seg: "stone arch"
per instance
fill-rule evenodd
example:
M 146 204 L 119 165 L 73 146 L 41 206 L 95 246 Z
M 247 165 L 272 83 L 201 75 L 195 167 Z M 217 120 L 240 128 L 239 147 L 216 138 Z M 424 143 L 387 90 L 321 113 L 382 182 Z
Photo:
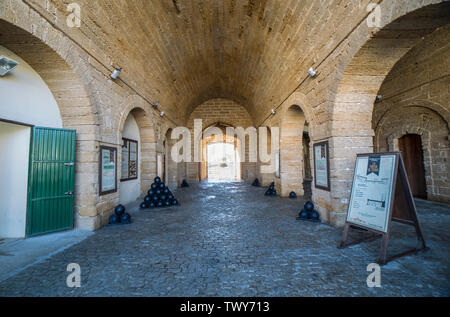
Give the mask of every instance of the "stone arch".
M 429 109 L 434 112 L 439 116 L 446 122 L 448 126 L 450 132 L 450 111 L 440 104 L 426 100 L 422 100 L 418 99 L 411 102 L 409 101 L 404 101 L 395 105 L 397 107 L 394 109 L 390 108 L 383 113 L 380 117 L 378 121 L 373 123 L 373 127 L 375 131 L 375 138 L 377 139 L 379 127 L 383 125 L 386 120 L 389 120 L 389 116 L 398 109 L 402 108 L 404 109 L 410 107 L 421 107 Z
M 381 152 L 388 151 L 399 151 L 398 139 L 407 134 L 416 134 L 421 136 L 424 161 L 426 185 L 428 195 L 428 199 L 433 200 L 448 202 L 450 199 L 446 193 L 446 189 L 450 184 L 445 170 L 450 168 L 449 162 L 450 153 L 448 135 L 449 134 L 448 123 L 442 115 L 430 107 L 417 105 L 414 103 L 408 106 L 399 107 L 389 112 L 379 123 L 376 128 L 375 140 L 376 150 Z
M 297 195 L 303 196 L 304 192 L 303 185 L 303 134 L 306 121 L 306 115 L 299 105 L 294 104 L 286 109 L 281 119 L 280 148 L 280 179 L 281 195 L 286 198 L 292 190 L 297 193 Z
M 132 113 L 138 125 L 140 133 L 140 147 L 141 151 L 139 160 L 141 185 L 141 192 L 144 193 L 149 189 L 156 175 L 156 139 L 154 131 L 154 126 L 151 114 L 146 109 L 145 111 L 146 106 L 141 99 L 136 96 L 130 96 L 122 103 L 127 106 L 121 107 L 122 111 L 119 120 L 117 134 L 117 144 L 121 144 L 122 134 L 126 120 L 131 112 Z
M 263 162 L 260 156 L 259 165 L 259 172 L 260 182 L 262 186 L 269 186 L 273 182 L 275 182 L 276 172 L 277 167 L 275 165 L 275 156 L 278 153 L 272 153 L 272 127 L 268 126 L 261 127 L 266 129 L 266 133 L 267 141 L 266 148 L 268 152 L 264 153 L 270 156 L 270 162 Z M 261 149 L 261 145 L 258 142 L 259 156 L 264 149 Z M 258 132 L 259 139 L 261 137 L 260 130 Z M 276 135 L 273 136 L 276 137 Z
M 305 95 L 299 92 L 296 92 L 290 96 L 282 105 L 281 118 L 284 118 L 289 109 L 294 105 L 301 109 L 304 114 L 306 122 L 308 122 L 310 126 L 310 135 L 311 139 L 313 138 L 315 126 L 316 121 L 314 113 L 311 107 L 306 106 L 308 103 Z
M 373 143 L 372 114 L 375 101 L 383 81 L 396 64 L 405 54 L 422 41 L 425 36 L 430 34 L 440 27 L 450 22 L 448 11 L 450 6 L 448 2 L 427 1 L 412 3 L 406 7 L 404 1 L 398 0 L 390 2 L 384 1 L 380 3 L 381 14 L 380 28 L 370 28 L 366 20 L 359 25 L 344 43 L 346 51 L 343 60 L 339 62 L 335 77 L 336 84 L 330 88 L 329 99 L 332 105 L 329 125 L 331 132 L 330 142 L 331 202 L 327 208 L 332 214 L 333 224 L 341 226 L 344 222 L 348 200 L 341 197 L 348 197 L 350 191 L 353 171 L 352 167 L 357 153 L 373 152 Z
M 195 142 L 201 141 L 201 136 L 194 136 L 194 119 L 202 119 L 202 131 L 209 127 L 219 124 L 231 127 L 241 127 L 245 129 L 254 126 L 253 120 L 245 107 L 230 99 L 220 98 L 216 98 L 214 99 L 210 99 L 197 106 L 191 113 L 187 122 L 187 126 L 190 130 L 192 137 L 192 148 L 193 158 L 195 155 L 195 150 L 194 146 Z M 199 162 L 190 162 L 186 164 L 186 173 L 189 181 L 198 181 L 202 178 L 200 174 L 201 168 Z M 247 180 L 254 179 L 256 176 L 256 163 L 252 163 L 247 160 L 245 162 L 241 162 L 242 179 Z M 248 152 L 248 145 L 246 141 L 246 155 Z M 200 150 L 197 156 L 201 156 Z
M 173 128 L 169 127 L 164 135 L 165 137 L 164 143 L 165 149 L 165 179 L 167 186 L 172 187 L 177 187 L 180 183 L 180 177 L 179 164 L 174 161 L 171 154 L 173 146 L 175 145 L 177 141 L 171 138 L 171 133 L 172 135 Z
M 203 129 L 201 141 L 202 147 L 202 161 L 199 165 L 199 173 L 201 181 L 207 180 L 209 176 L 207 148 L 209 144 L 216 143 L 224 143 L 233 144 L 235 152 L 239 157 L 239 162 L 237 157 L 235 162 L 240 164 L 237 166 L 235 172 L 239 175 L 236 175 L 239 180 L 243 178 L 240 158 L 243 154 L 241 153 L 240 146 L 240 142 L 237 136 L 228 136 L 226 133 L 226 129 L 233 126 L 229 124 L 218 121 L 217 123 L 211 124 Z M 220 131 L 222 135 L 219 137 L 214 131 Z
M 75 225 L 81 228 L 96 229 L 100 226 L 101 219 L 97 218 L 98 182 L 98 175 L 95 162 L 98 158 L 98 142 L 100 138 L 100 122 L 98 109 L 82 75 L 84 71 L 75 56 L 77 50 L 67 41 L 62 33 L 58 32 L 44 20 L 28 10 L 20 3 L 9 13 L 7 4 L 0 12 L 0 44 L 25 60 L 41 77 L 52 93 L 60 110 L 63 128 L 77 130 L 76 149 L 75 198 Z M 69 46 L 67 50 L 61 46 L 62 42 Z

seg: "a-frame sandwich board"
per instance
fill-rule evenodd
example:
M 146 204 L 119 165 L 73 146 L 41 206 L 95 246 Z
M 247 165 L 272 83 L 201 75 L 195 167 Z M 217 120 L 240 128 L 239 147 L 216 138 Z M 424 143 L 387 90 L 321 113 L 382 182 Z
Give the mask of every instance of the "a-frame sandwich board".
M 383 265 L 402 256 L 414 254 L 427 249 L 407 175 L 403 160 L 400 152 L 393 152 L 389 153 L 378 153 L 358 154 L 356 163 L 349 207 L 347 218 L 341 243 L 339 248 L 343 248 L 381 237 L 382 238 L 380 254 L 377 264 Z M 418 243 L 415 248 L 388 258 L 387 253 L 390 235 L 392 221 L 415 227 Z M 349 230 L 353 227 L 364 229 L 374 233 L 368 237 L 348 243 Z

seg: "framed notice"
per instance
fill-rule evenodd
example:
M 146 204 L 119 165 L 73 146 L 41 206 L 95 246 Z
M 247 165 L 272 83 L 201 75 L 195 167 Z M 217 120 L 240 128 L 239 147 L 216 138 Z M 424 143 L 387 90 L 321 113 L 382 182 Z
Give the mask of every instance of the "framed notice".
M 323 190 L 330 191 L 330 177 L 329 154 L 329 144 L 328 140 L 323 142 L 317 143 L 313 145 L 314 153 L 314 171 L 315 187 Z
M 100 149 L 99 185 L 100 189 L 100 195 L 104 195 L 112 193 L 117 192 L 117 149 L 115 148 L 105 146 L 101 146 Z
M 348 222 L 367 227 L 382 232 L 386 233 L 388 228 L 389 213 L 393 197 L 395 169 L 396 165 L 396 155 L 392 154 L 382 155 L 375 155 L 361 156 L 357 157 L 352 189 L 347 219 Z
M 121 175 L 121 182 L 138 179 L 138 142 L 134 140 L 123 138 L 122 154 Z

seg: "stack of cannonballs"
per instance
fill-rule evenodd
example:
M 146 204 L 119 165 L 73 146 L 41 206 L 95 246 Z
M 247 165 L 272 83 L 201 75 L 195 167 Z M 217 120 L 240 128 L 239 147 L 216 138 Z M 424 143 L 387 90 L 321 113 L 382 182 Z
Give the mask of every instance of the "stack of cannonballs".
M 260 187 L 261 186 L 260 182 L 258 178 L 256 178 L 252 184 L 252 186 L 256 187 Z
M 297 219 L 305 221 L 318 222 L 320 222 L 320 215 L 315 209 L 315 207 L 313 203 L 309 201 L 305 203 L 304 208 L 299 214 L 299 216 Z
M 188 182 L 184 179 L 181 184 L 182 189 L 183 188 L 185 188 L 189 187 L 189 186 Z
M 178 206 L 179 204 L 178 200 L 174 196 L 170 189 L 165 186 L 160 177 L 156 177 L 153 184 L 151 185 L 151 189 L 149 189 L 148 194 L 144 199 L 144 202 L 140 204 L 141 209 L 147 209 L 160 208 L 174 206 Z
M 123 205 L 119 205 L 114 208 L 115 213 L 110 217 L 109 222 L 111 224 L 117 225 L 122 224 L 130 224 L 131 222 L 131 215 L 127 213 L 125 208 Z
M 272 183 L 269 187 L 265 193 L 265 196 L 277 196 L 277 192 L 275 188 L 275 184 L 273 181 Z

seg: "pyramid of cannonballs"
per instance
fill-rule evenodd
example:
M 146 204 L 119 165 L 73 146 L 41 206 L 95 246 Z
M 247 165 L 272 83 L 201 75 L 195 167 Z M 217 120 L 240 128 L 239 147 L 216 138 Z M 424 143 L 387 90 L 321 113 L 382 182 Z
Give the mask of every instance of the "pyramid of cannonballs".
M 165 186 L 160 177 L 156 177 L 148 192 L 148 195 L 144 198 L 144 202 L 140 205 L 141 209 L 146 209 L 161 208 L 180 205 L 178 201 L 168 187 Z
M 275 184 L 273 181 L 272 183 L 269 187 L 265 193 L 265 196 L 277 196 L 277 192 L 275 188 Z

